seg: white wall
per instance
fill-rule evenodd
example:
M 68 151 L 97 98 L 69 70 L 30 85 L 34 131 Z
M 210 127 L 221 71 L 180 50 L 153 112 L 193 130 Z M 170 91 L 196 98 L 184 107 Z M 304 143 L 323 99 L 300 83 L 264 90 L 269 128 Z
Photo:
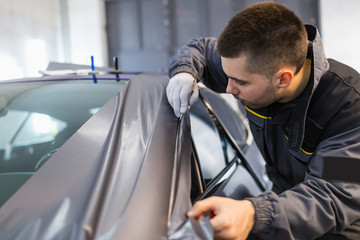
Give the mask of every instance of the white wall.
M 107 48 L 105 18 L 105 8 L 104 1 L 100 0 L 68 0 L 69 31 L 71 47 L 71 57 L 70 62 L 78 64 L 86 64 L 90 65 L 90 55 L 94 56 L 95 65 L 100 66 L 107 65 Z
M 351 66 L 360 72 L 360 0 L 320 0 L 321 32 L 325 49 L 325 53 L 328 58 L 333 58 Z
M 106 65 L 107 57 L 107 51 L 105 31 L 104 6 L 104 0 L 0 0 L 0 79 L 6 79 L 39 75 L 38 70 L 45 69 L 49 61 L 66 62 L 81 64 L 90 64 L 90 56 L 93 55 L 97 66 Z
M 34 69 L 46 67 L 47 61 L 52 58 L 57 60 L 58 56 L 57 48 L 58 50 L 57 18 L 57 6 L 56 1 L 40 0 L 0 0 L 0 79 L 18 77 L 25 75 L 31 75 L 37 72 Z

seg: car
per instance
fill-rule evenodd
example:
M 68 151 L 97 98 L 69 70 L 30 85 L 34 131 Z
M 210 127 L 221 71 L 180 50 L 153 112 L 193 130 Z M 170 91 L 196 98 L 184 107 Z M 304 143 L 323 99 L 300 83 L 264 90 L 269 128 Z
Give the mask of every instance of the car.
M 187 218 L 186 213 L 197 200 L 213 196 L 223 196 L 238 199 L 257 195 L 269 188 L 269 182 L 264 171 L 264 162 L 252 138 L 246 122 L 246 117 L 223 96 L 205 87 L 200 87 L 200 100 L 181 118 L 176 118 L 167 100 L 165 91 L 169 77 L 160 73 L 117 73 L 62 75 L 0 81 L 0 239 L 179 239 L 189 233 L 191 239 L 200 239 L 202 234 L 212 231 L 209 221 L 203 225 L 196 225 L 197 220 Z

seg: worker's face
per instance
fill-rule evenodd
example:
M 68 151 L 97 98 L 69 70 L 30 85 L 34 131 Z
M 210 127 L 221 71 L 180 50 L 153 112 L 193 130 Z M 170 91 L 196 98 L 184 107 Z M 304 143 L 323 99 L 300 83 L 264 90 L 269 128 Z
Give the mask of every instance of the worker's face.
M 237 58 L 226 58 L 222 57 L 221 60 L 223 69 L 228 78 L 228 84 L 225 92 L 232 94 L 235 98 L 239 100 L 245 105 L 253 109 L 265 107 L 277 101 L 276 87 L 273 80 L 268 77 L 258 74 L 254 73 L 250 73 L 246 71 L 246 56 L 242 56 Z

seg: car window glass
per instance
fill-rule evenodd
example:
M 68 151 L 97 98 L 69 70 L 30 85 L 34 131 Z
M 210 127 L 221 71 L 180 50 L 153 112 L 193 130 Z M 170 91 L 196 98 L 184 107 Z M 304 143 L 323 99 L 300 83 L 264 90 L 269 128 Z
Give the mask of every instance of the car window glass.
M 215 177 L 226 165 L 222 147 L 221 142 L 214 127 L 208 124 L 202 119 L 195 115 L 191 115 L 191 119 L 192 135 L 200 163 L 201 168 L 204 179 L 211 179 Z
M 226 142 L 226 147 L 227 157 L 229 162 L 233 160 L 236 156 L 236 152 L 235 150 L 228 141 L 229 140 L 224 140 L 222 141 Z
M 190 115 L 192 136 L 198 157 L 203 177 L 207 183 L 217 176 L 236 155 L 234 150 L 226 139 L 218 131 L 214 123 L 204 105 L 200 100 L 190 108 Z
M 8 115 L 21 112 L 25 118 L 21 118 L 21 125 L 13 136 L 11 140 L 7 144 L 13 143 L 14 145 L 25 144 L 32 144 L 50 141 L 54 140 L 56 135 L 64 129 L 68 124 L 64 121 L 57 119 L 46 114 L 22 111 L 14 111 L 9 111 Z M 0 126 L 2 123 L 0 118 L 0 120 Z
M 212 110 L 216 115 L 232 136 L 235 141 L 237 145 L 241 147 L 245 145 L 248 134 L 245 121 L 247 121 L 244 116 L 240 109 L 242 107 L 239 101 L 231 97 L 226 94 L 217 94 L 209 89 L 207 88 L 202 88 L 200 91 L 206 102 L 210 105 Z
M 109 100 L 121 89 L 125 86 L 125 82 L 99 82 L 95 84 L 91 81 L 74 81 L 36 82 L 13 84 L 5 84 L 1 86 L 0 91 L 0 190 L 0 206 L 30 177 L 92 116 Z

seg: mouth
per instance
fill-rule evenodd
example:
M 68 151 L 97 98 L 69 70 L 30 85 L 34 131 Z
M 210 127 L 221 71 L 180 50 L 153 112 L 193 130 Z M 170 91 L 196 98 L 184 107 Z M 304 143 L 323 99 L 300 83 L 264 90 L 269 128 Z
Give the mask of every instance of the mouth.
M 248 105 L 249 103 L 243 99 L 240 98 L 240 97 L 233 95 L 235 99 L 236 99 L 242 103 L 244 105 Z
M 236 95 L 233 95 L 234 98 L 240 101 L 243 101 L 241 98 Z

